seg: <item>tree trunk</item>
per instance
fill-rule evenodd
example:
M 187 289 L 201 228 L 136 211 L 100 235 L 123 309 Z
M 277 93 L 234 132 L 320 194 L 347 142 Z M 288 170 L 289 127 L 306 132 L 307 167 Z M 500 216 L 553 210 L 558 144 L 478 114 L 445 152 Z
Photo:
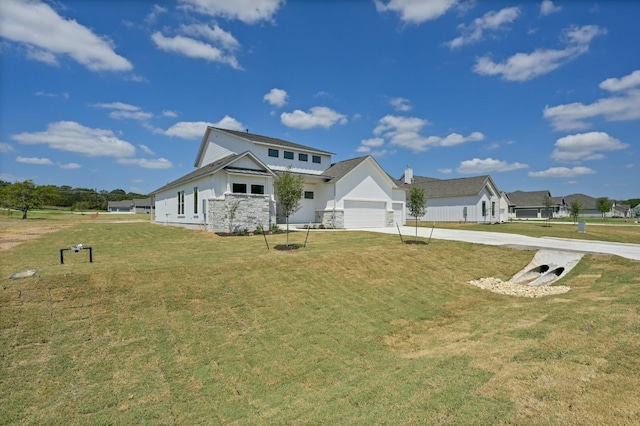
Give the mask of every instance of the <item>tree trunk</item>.
M 24 209 L 22 210 L 23 214 L 22 219 L 25 220 L 23 219 L 27 219 L 27 215 L 28 209 Z
M 286 220 L 286 245 L 288 248 L 289 244 L 289 218 L 287 215 Z
M 417 238 L 418 234 L 417 230 L 418 226 L 418 218 L 416 215 L 415 224 L 415 240 L 417 243 Z

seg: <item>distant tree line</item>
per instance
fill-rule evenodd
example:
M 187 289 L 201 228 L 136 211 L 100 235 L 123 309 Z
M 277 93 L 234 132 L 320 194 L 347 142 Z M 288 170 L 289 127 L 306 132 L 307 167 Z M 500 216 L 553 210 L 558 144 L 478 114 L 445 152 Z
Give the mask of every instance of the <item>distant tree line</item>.
M 119 188 L 111 191 L 79 187 L 48 185 L 37 185 L 30 180 L 12 183 L 0 180 L 0 207 L 17 209 L 23 212 L 23 217 L 26 218 L 26 211 L 45 207 L 67 209 L 74 211 L 84 211 L 91 210 L 96 211 L 107 210 L 108 201 L 117 201 L 130 200 L 136 198 L 145 198 L 149 195 L 127 192 Z

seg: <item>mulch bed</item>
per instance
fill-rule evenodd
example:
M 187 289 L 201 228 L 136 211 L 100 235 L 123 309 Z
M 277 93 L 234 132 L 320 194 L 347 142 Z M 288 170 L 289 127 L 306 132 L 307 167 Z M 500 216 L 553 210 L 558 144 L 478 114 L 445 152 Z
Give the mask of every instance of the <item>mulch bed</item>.
M 278 245 L 274 246 L 274 249 L 277 250 L 285 251 L 292 250 L 296 250 L 302 247 L 302 245 L 298 244 L 289 244 L 288 246 L 286 245 Z
M 423 245 L 427 245 L 427 242 L 419 240 L 418 241 L 414 240 L 407 240 L 403 242 L 406 244 L 410 244 Z

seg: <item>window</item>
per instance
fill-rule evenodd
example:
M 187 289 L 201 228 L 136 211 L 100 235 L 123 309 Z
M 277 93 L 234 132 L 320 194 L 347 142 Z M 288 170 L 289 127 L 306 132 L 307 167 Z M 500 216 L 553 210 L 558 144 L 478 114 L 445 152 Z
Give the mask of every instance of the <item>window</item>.
M 304 198 L 307 199 L 314 199 L 314 192 L 312 191 L 304 191 Z
M 232 192 L 235 193 L 246 193 L 247 191 L 247 185 L 242 183 L 233 183 L 232 188 Z
M 312 158 L 312 162 L 315 163 L 320 164 L 321 162 L 321 157 L 316 155 L 313 155 Z
M 185 196 L 184 191 L 179 191 L 178 194 L 178 215 L 184 215 L 184 200 Z
M 260 194 L 260 195 L 264 194 L 264 185 L 251 184 L 251 194 Z
M 289 159 L 293 160 L 294 158 L 294 153 L 290 151 L 285 151 L 283 152 L 283 156 L 285 159 Z
M 268 156 L 271 157 L 279 157 L 279 150 L 270 148 L 269 150 L 268 148 Z
M 492 216 L 495 216 L 495 202 L 492 202 L 491 205 L 491 212 Z
M 482 215 L 484 218 L 487 214 L 486 207 L 486 201 L 482 201 Z
M 198 214 L 198 187 L 194 187 L 193 192 L 194 202 L 193 207 L 194 215 L 197 214 Z
M 299 153 L 298 157 L 299 161 L 302 161 L 307 162 L 308 160 L 308 156 L 307 154 Z

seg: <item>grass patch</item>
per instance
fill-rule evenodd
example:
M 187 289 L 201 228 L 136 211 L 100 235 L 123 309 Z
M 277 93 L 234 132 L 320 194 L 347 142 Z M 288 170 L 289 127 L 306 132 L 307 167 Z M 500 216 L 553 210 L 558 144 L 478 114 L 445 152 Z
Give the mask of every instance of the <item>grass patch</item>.
M 640 295 L 639 262 L 605 256 L 586 256 L 562 282 L 573 289 L 564 295 L 533 299 L 513 298 L 483 291 L 465 283 L 482 275 L 507 279 L 529 262 L 535 252 L 436 240 L 427 246 L 401 244 L 394 235 L 347 232 L 313 232 L 305 248 L 291 251 L 266 250 L 263 237 L 223 238 L 210 233 L 156 225 L 81 219 L 2 252 L 0 259 L 0 424 L 51 424 L 64 419 L 66 424 L 193 424 L 198 423 L 275 424 L 305 423 L 320 424 L 633 424 L 640 414 L 640 366 L 637 362 Z M 94 248 L 94 264 L 85 253 L 66 253 L 64 266 L 59 263 L 59 249 L 80 243 Z M 8 281 L 11 273 L 37 267 L 36 277 Z M 305 232 L 290 234 L 292 244 L 303 244 Z M 271 235 L 269 245 L 285 244 L 285 235 Z M 48 227 L 57 223 L 45 219 L 29 222 Z

